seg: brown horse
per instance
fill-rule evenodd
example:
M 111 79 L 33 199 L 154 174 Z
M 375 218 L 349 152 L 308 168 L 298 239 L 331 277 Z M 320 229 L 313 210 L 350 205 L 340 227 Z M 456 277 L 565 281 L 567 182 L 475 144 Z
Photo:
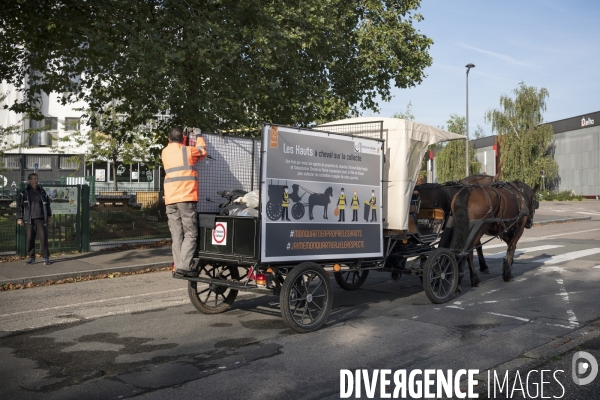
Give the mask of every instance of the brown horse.
M 540 206 L 535 196 L 540 186 L 538 185 L 533 189 L 523 182 L 515 181 L 513 182 L 499 182 L 486 186 L 479 185 L 471 187 L 465 187 L 455 196 L 452 206 L 452 210 L 454 221 L 454 231 L 451 248 L 460 251 L 460 255 L 465 256 L 468 250 L 481 243 L 480 240 L 483 235 L 497 236 L 507 244 L 507 253 L 503 263 L 502 275 L 505 282 L 513 281 L 512 270 L 513 259 L 517 243 L 522 235 L 525 228 L 531 228 L 535 211 Z M 465 260 L 461 260 L 460 265 L 461 270 Z
M 499 175 L 491 176 L 484 174 L 472 175 L 460 181 L 447 182 L 443 184 L 429 183 L 416 186 L 415 189 L 419 192 L 421 203 L 421 208 L 439 208 L 444 211 L 446 219 L 444 223 L 444 230 L 441 238 L 439 247 L 449 247 L 452 237 L 453 227 L 453 223 L 450 218 L 452 201 L 454 197 L 459 191 L 467 186 L 474 185 L 488 185 L 496 181 Z M 479 286 L 481 282 L 475 271 L 473 255 L 472 250 L 467 258 L 471 280 L 471 285 L 474 287 Z M 482 249 L 480 245 L 476 248 L 481 273 L 489 274 L 489 268 L 484 258 Z

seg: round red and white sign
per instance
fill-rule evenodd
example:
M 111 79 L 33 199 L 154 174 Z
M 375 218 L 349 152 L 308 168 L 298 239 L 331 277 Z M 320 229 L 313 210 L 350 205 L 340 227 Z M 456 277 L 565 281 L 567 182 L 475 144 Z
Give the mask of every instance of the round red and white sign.
M 226 238 L 227 234 L 226 223 L 217 223 L 216 222 L 214 230 L 213 228 L 212 240 L 213 238 L 212 243 L 218 245 L 222 245 L 226 244 Z

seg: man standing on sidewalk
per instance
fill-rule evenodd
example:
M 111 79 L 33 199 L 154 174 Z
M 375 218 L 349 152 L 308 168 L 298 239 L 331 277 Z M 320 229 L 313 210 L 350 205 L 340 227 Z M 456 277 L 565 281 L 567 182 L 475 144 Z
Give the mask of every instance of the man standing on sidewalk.
M 203 137 L 196 137 L 196 147 L 187 146 L 183 144 L 183 134 L 180 128 L 172 128 L 168 134 L 169 144 L 162 150 L 162 162 L 165 170 L 164 191 L 167 217 L 172 239 L 172 246 L 173 260 L 177 274 L 186 277 L 198 277 L 198 271 L 192 270 L 193 256 L 196 246 L 196 240 L 198 232 L 198 225 L 196 211 L 196 204 L 198 200 L 198 179 L 197 172 L 194 168 L 195 163 L 207 156 L 206 146 Z
M 27 253 L 28 259 L 25 263 L 29 265 L 35 263 L 35 243 L 36 237 L 38 234 L 41 246 L 41 254 L 45 265 L 50 265 L 48 244 L 47 223 L 50 223 L 51 215 L 50 199 L 44 189 L 38 185 L 39 179 L 37 173 L 31 173 L 28 177 L 28 185 L 19 195 L 17 202 L 17 207 L 18 211 L 17 222 L 20 226 L 26 225 L 27 247 Z

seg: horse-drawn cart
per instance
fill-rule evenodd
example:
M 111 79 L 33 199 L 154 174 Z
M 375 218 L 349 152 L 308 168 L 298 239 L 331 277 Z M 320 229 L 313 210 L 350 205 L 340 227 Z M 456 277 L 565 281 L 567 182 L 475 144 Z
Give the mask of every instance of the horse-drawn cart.
M 423 276 L 423 285 L 428 298 L 435 303 L 447 302 L 454 294 L 459 279 L 457 261 L 452 251 L 436 248 L 445 218 L 444 210 L 436 208 L 420 208 L 418 196 L 413 194 L 420 164 L 428 145 L 442 141 L 465 138 L 436 128 L 398 119 L 358 118 L 324 125 L 311 130 L 265 124 L 260 147 L 250 138 L 231 138 L 226 142 L 219 135 L 203 134 L 214 162 L 226 158 L 219 155 L 228 151 L 223 142 L 239 149 L 248 140 L 248 158 L 252 160 L 252 185 L 260 175 L 259 218 L 215 215 L 208 208 L 214 203 L 198 204 L 200 226 L 195 266 L 201 274 L 195 278 L 173 276 L 189 281 L 189 294 L 193 305 L 205 314 L 221 313 L 229 308 L 240 290 L 279 296 L 281 313 L 286 323 L 297 332 L 312 332 L 326 323 L 332 307 L 331 272 L 342 289 L 353 290 L 360 288 L 371 270 L 387 272 L 395 279 L 406 273 Z M 241 160 L 238 153 L 235 163 L 199 165 L 200 191 L 212 181 L 228 182 L 229 178 L 247 192 L 254 189 L 237 172 L 237 165 L 246 175 L 250 162 Z M 294 205 L 302 205 L 302 212 L 296 211 L 291 221 L 281 219 L 283 186 L 293 187 L 290 197 Z M 365 221 L 354 206 L 366 202 L 374 204 L 372 221 Z M 336 219 L 327 213 L 329 206 L 346 205 L 346 211 L 353 213 L 352 221 L 342 213 Z M 211 177 L 211 169 L 226 173 L 231 177 Z M 313 207 L 323 207 L 323 214 L 313 212 Z M 304 205 L 309 207 L 309 218 L 305 218 Z M 302 198 L 309 192 L 308 202 Z M 257 148 L 260 155 L 255 163 Z

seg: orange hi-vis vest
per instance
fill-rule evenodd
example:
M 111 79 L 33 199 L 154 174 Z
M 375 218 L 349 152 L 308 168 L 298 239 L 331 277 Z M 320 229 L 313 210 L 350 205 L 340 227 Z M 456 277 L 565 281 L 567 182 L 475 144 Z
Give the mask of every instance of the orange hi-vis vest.
M 197 171 L 193 168 L 196 162 L 206 157 L 205 143 L 202 137 L 198 137 L 196 147 L 185 146 L 180 143 L 172 142 L 162 150 L 162 162 L 166 174 L 164 182 L 165 205 L 183 202 L 198 202 L 198 180 Z

